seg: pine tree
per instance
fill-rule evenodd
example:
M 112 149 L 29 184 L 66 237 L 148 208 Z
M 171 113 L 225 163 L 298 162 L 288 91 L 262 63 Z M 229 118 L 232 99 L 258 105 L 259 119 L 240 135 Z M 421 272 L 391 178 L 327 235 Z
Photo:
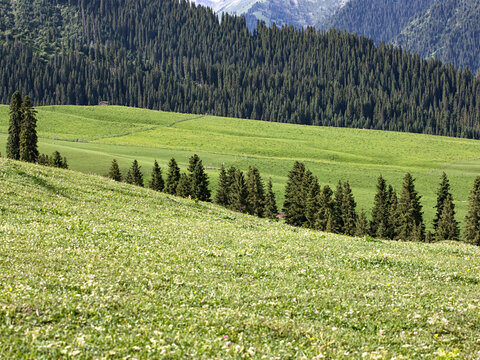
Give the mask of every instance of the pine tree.
M 344 227 L 342 210 L 343 198 L 343 189 L 344 191 L 343 185 L 341 181 L 339 181 L 336 188 L 334 195 L 333 206 L 332 220 L 333 228 L 335 233 L 344 233 Z
M 230 208 L 235 211 L 246 213 L 247 209 L 247 198 L 248 194 L 247 187 L 243 173 L 241 170 L 236 170 L 230 190 Z
M 374 205 L 372 211 L 372 219 L 370 223 L 370 227 L 371 235 L 375 237 L 382 238 L 388 237 L 389 222 L 389 196 L 386 183 L 382 176 L 379 176 L 377 184 L 377 192 L 374 199 Z
M 113 159 L 112 162 L 108 175 L 109 178 L 116 181 L 122 181 L 122 176 L 117 162 L 116 159 Z
M 198 155 L 196 154 L 195 154 L 191 156 L 189 160 L 189 165 L 188 170 L 191 175 L 193 173 L 195 168 L 197 164 L 197 163 L 201 161 Z
M 342 210 L 343 232 L 344 234 L 352 236 L 355 234 L 357 219 L 357 215 L 355 211 L 356 203 L 350 186 L 348 181 L 344 183 L 341 210 Z
M 187 174 L 183 173 L 182 173 L 178 182 L 176 190 L 176 195 L 182 197 L 186 198 L 191 196 L 191 180 Z
M 305 167 L 303 163 L 296 161 L 292 169 L 289 173 L 285 191 L 285 198 L 283 208 L 286 218 L 286 223 L 291 225 L 300 226 L 306 222 L 305 211 L 305 202 L 306 200 L 302 192 L 305 172 Z
M 422 242 L 424 239 L 425 227 L 423 221 L 422 207 L 420 203 L 421 196 L 419 196 L 414 186 L 414 180 L 408 172 L 404 178 L 401 195 L 398 201 L 397 212 L 396 238 L 400 240 L 411 241 L 417 240 Z
M 304 186 L 308 186 L 306 193 L 306 204 L 305 211 L 306 221 L 305 226 L 312 228 L 316 228 L 317 216 L 320 210 L 320 188 L 317 177 L 313 177 L 312 179 L 306 179 Z
M 362 208 L 359 216 L 358 216 L 356 224 L 355 236 L 359 237 L 363 237 L 369 233 L 369 224 L 364 210 Z
M 334 202 L 332 198 L 333 192 L 329 186 L 325 185 L 319 195 L 319 209 L 316 215 L 315 228 L 322 231 L 327 231 L 328 224 L 329 218 L 331 221 L 330 228 L 330 232 L 334 231 L 333 222 Z
M 17 90 L 12 96 L 11 100 L 9 113 L 10 119 L 8 132 L 8 136 L 6 148 L 6 153 L 8 158 L 16 160 L 20 160 L 20 136 L 21 128 L 23 120 L 23 114 L 22 97 Z
M 180 177 L 180 170 L 175 159 L 173 157 L 169 162 L 168 166 L 167 177 L 165 185 L 165 189 L 168 194 L 170 194 L 175 195 Z
M 475 179 L 473 187 L 470 193 L 468 205 L 468 210 L 465 218 L 464 239 L 467 242 L 475 245 L 480 246 L 480 176 Z
M 61 152 L 55 151 L 52 155 L 50 162 L 50 166 L 58 168 L 65 168 L 64 161 L 60 153 Z
M 445 240 L 459 240 L 459 231 L 458 224 L 454 217 L 455 213 L 451 195 L 448 193 L 446 198 L 443 203 L 443 208 L 441 216 L 438 222 L 435 235 L 435 239 L 438 241 Z
M 392 187 L 392 192 L 389 191 L 389 220 L 388 222 L 390 226 L 387 230 L 387 234 L 389 239 L 396 239 L 398 234 L 397 231 L 399 225 L 398 222 L 398 215 L 397 211 L 398 207 L 398 200 L 396 192 Z
M 26 96 L 24 99 L 22 106 L 23 122 L 22 120 L 21 126 L 19 143 L 20 153 L 20 160 L 33 163 L 37 162 L 39 154 L 37 144 L 38 141 L 36 129 L 37 120 L 36 117 L 37 112 L 33 107 L 30 97 Z
M 448 206 L 451 207 L 444 216 L 451 217 L 452 221 L 451 225 L 443 224 L 442 234 L 438 235 L 440 236 L 438 240 L 444 240 L 446 236 L 454 236 L 454 240 L 458 239 L 459 232 L 458 231 L 458 223 L 454 220 L 455 210 L 454 211 L 455 206 L 453 202 L 453 198 L 450 192 L 450 186 L 449 181 L 445 173 L 442 174 L 441 182 L 438 189 L 437 194 L 436 214 L 433 223 L 435 237 L 437 237 L 437 231 L 438 225 L 442 218 L 447 197 L 451 197 Z M 448 231 L 445 233 L 446 229 L 445 226 L 451 226 L 456 229 L 454 234 Z
M 222 165 L 219 174 L 218 181 L 217 190 L 215 198 L 215 203 L 222 206 L 227 207 L 228 207 L 229 203 L 229 192 L 230 182 L 228 178 L 223 163 Z
M 163 191 L 164 187 L 164 182 L 161 169 L 159 166 L 157 161 L 155 159 L 152 171 L 152 175 L 150 183 L 150 188 L 154 190 L 155 191 Z
M 267 185 L 267 191 L 265 199 L 264 216 L 267 218 L 272 219 L 276 219 L 276 218 L 278 214 L 278 209 L 276 203 L 275 195 L 273 191 L 273 187 L 271 178 L 269 178 Z
M 252 215 L 263 217 L 264 213 L 265 200 L 265 196 L 264 187 L 259 170 L 254 166 L 249 166 L 246 183 L 247 187 L 247 212 Z
M 143 187 L 144 186 L 143 179 L 143 175 L 141 171 L 141 167 L 138 164 L 137 160 L 134 160 L 131 167 L 128 172 L 126 176 L 125 180 L 127 183 Z
M 209 185 L 209 181 L 203 165 L 201 160 L 195 155 L 197 159 L 191 159 L 190 163 L 189 172 L 192 167 L 192 170 L 189 177 L 190 179 L 190 184 L 191 188 L 190 195 L 195 199 L 202 201 L 211 201 L 211 193 L 208 187 Z

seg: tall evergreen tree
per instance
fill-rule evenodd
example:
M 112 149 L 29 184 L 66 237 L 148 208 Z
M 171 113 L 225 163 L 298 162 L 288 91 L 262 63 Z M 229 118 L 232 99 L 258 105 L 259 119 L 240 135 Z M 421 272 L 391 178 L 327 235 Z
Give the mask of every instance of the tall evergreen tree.
M 209 185 L 208 175 L 206 173 L 202 162 L 199 158 L 197 162 L 196 160 L 193 165 L 191 164 L 193 167 L 192 171 L 190 175 L 191 192 L 191 196 L 195 199 L 202 201 L 211 201 L 211 193 L 208 187 Z
M 397 214 L 398 204 L 398 200 L 396 192 L 396 191 L 392 189 L 394 188 L 389 187 L 389 220 L 388 222 L 390 226 L 389 227 L 387 233 L 389 239 L 396 239 L 398 234 L 397 231 L 398 227 L 399 227 Z
M 267 218 L 272 219 L 276 219 L 276 218 L 278 214 L 278 209 L 276 203 L 275 195 L 273 191 L 273 187 L 271 178 L 269 178 L 267 185 L 267 191 L 265 199 L 264 216 Z
M 291 225 L 300 226 L 306 222 L 305 211 L 305 198 L 302 192 L 305 172 L 305 167 L 303 163 L 296 161 L 293 166 L 292 170 L 288 173 L 288 178 L 285 190 L 285 198 L 283 208 L 286 218 L 286 223 Z
M 34 108 L 30 97 L 26 96 L 23 101 L 22 107 L 22 111 L 23 119 L 21 123 L 19 140 L 20 156 L 20 160 L 33 163 L 37 162 L 39 154 L 37 145 L 38 139 L 36 129 L 37 120 L 36 117 L 37 112 Z
M 316 216 L 315 228 L 322 231 L 327 231 L 329 218 L 330 220 L 330 229 L 329 233 L 334 231 L 333 217 L 334 211 L 334 202 L 332 198 L 333 192 L 329 186 L 325 185 L 319 195 L 319 209 Z
M 10 119 L 9 123 L 8 136 L 6 148 L 6 153 L 8 158 L 16 160 L 20 160 L 20 137 L 21 127 L 23 119 L 23 114 L 22 97 L 17 90 L 12 96 L 10 106 L 9 115 Z
M 424 240 L 425 226 L 423 222 L 423 218 L 422 207 L 420 203 L 421 196 L 419 196 L 414 186 L 414 180 L 408 172 L 404 178 L 401 195 L 398 201 L 397 212 L 397 217 L 396 238 L 400 240 L 411 241 L 417 240 L 422 241 Z
M 230 182 L 227 176 L 223 163 L 220 169 L 218 180 L 217 190 L 215 198 L 215 203 L 222 206 L 227 207 L 228 207 L 229 203 Z
M 480 176 L 476 178 L 468 200 L 468 210 L 465 219 L 464 238 L 466 242 L 479 246 L 480 246 Z
M 355 236 L 360 237 L 367 235 L 369 232 L 369 224 L 364 210 L 362 208 L 361 211 L 357 219 L 356 224 Z
M 175 159 L 173 157 L 169 162 L 168 166 L 167 177 L 165 185 L 165 189 L 168 194 L 170 194 L 175 195 L 180 177 L 180 169 Z
M 141 168 L 138 163 L 137 160 L 134 160 L 131 167 L 127 173 L 125 180 L 127 183 L 135 185 L 142 187 L 144 186 L 143 177 L 143 175 L 141 171 Z
M 195 154 L 191 156 L 189 160 L 189 165 L 188 170 L 190 174 L 190 175 L 194 172 L 195 166 L 196 168 L 197 163 L 201 161 L 198 155 L 196 154 Z
M 182 173 L 178 182 L 176 190 L 176 195 L 182 197 L 186 198 L 191 196 L 191 181 L 190 177 L 186 174 Z
M 459 230 L 457 221 L 455 220 L 455 216 L 454 205 L 452 200 L 452 196 L 448 193 L 446 198 L 443 203 L 443 208 L 441 216 L 437 224 L 435 235 L 435 240 L 439 241 L 444 240 L 459 240 Z
M 237 169 L 234 176 L 233 181 L 230 188 L 230 208 L 235 211 L 246 213 L 247 211 L 247 200 L 248 192 L 246 183 L 244 175 L 242 171 Z
M 333 205 L 332 222 L 333 228 L 335 233 L 344 233 L 344 226 L 342 210 L 343 198 L 343 193 L 344 189 L 343 185 L 341 181 L 339 181 L 336 188 L 334 195 Z
M 264 213 L 265 200 L 265 196 L 264 187 L 259 170 L 254 166 L 249 166 L 249 169 L 247 173 L 247 178 L 246 182 L 248 195 L 247 196 L 247 212 L 252 215 L 263 217 Z
M 441 181 L 439 187 L 437 191 L 437 202 L 435 207 L 436 209 L 436 213 L 433 222 L 433 227 L 436 232 L 438 224 L 442 215 L 445 201 L 448 195 L 452 196 L 451 195 L 450 190 L 450 186 L 449 181 L 445 172 L 442 175 Z M 454 205 L 452 199 L 451 204 L 454 211 Z
M 321 192 L 317 177 L 313 177 L 310 179 L 306 178 L 306 183 L 303 185 L 308 188 L 306 188 L 306 202 L 305 211 L 306 221 L 305 226 L 312 228 L 316 228 L 317 216 L 320 210 L 320 192 Z
M 68 167 L 66 157 L 62 157 L 59 151 L 55 151 L 52 155 L 51 159 L 50 160 L 50 166 L 58 168 L 62 168 L 67 169 Z
M 122 181 L 122 176 L 117 162 L 116 159 L 113 159 L 112 162 L 108 175 L 109 178 L 116 181 Z
M 150 188 L 154 190 L 155 191 L 163 191 L 165 185 L 164 182 L 161 169 L 159 166 L 157 161 L 155 159 L 152 171 L 152 175 L 150 183 Z
M 357 220 L 357 215 L 355 210 L 356 204 L 351 188 L 348 181 L 344 183 L 343 192 L 341 210 L 342 208 L 343 233 L 351 236 L 355 235 Z
M 389 221 L 389 196 L 386 181 L 380 176 L 377 183 L 377 192 L 374 199 L 374 205 L 372 209 L 372 219 L 370 223 L 370 227 L 371 235 L 380 238 L 384 238 L 388 237 Z

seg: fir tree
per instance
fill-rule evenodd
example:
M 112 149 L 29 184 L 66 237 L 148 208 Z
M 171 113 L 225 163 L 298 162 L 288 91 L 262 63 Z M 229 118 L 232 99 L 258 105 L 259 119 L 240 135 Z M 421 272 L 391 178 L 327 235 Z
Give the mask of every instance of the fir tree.
M 455 215 L 454 206 L 451 195 L 448 193 L 446 198 L 443 203 L 443 208 L 442 213 L 438 222 L 435 234 L 435 238 L 437 241 L 446 240 L 459 240 L 459 233 L 458 224 L 454 217 Z
M 480 246 L 480 176 L 476 178 L 468 200 L 468 210 L 465 219 L 464 238 L 466 242 L 479 246 Z
M 50 166 L 52 166 L 58 168 L 64 168 L 64 160 L 61 155 L 60 152 L 56 151 L 52 154 L 52 157 L 50 161 Z
M 387 230 L 388 238 L 391 239 L 396 239 L 397 237 L 397 229 L 399 225 L 398 222 L 397 210 L 398 206 L 398 200 L 396 192 L 392 187 L 392 192 L 389 191 L 389 220 L 388 222 L 390 226 Z
M 329 186 L 325 185 L 319 195 L 319 209 L 316 215 L 315 228 L 323 231 L 327 231 L 327 225 L 329 218 L 331 221 L 330 232 L 334 231 L 333 222 L 334 202 L 332 198 L 333 192 Z
M 446 216 L 451 217 L 453 221 L 451 225 L 457 229 L 456 231 L 455 229 L 456 235 L 449 232 L 445 233 L 446 229 L 442 229 L 442 233 L 438 240 L 444 240 L 446 234 L 456 237 L 453 239 L 458 239 L 458 223 L 454 219 L 455 209 L 454 211 L 455 206 L 453 202 L 453 198 L 450 192 L 450 186 L 449 181 L 446 174 L 443 172 L 439 187 L 437 193 L 436 215 L 433 221 L 433 225 L 434 229 L 435 237 L 437 236 L 437 230 L 439 222 L 442 217 L 445 204 L 447 197 L 450 196 L 450 200 L 449 205 L 452 209 L 448 209 Z M 448 224 L 443 224 L 444 228 Z
M 414 180 L 408 172 L 404 178 L 402 190 L 398 203 L 397 210 L 397 215 L 396 238 L 400 240 L 411 241 L 417 240 L 418 241 L 423 241 L 424 237 L 425 227 L 423 221 L 422 207 L 420 203 L 421 196 L 419 196 L 414 186 Z
M 20 136 L 21 128 L 23 120 L 23 113 L 22 98 L 19 92 L 17 90 L 12 96 L 10 106 L 9 115 L 10 117 L 7 142 L 6 149 L 7 158 L 18 160 L 20 159 Z
M 377 183 L 377 192 L 374 199 L 374 205 L 372 211 L 372 219 L 370 223 L 370 227 L 371 235 L 375 237 L 382 238 L 388 237 L 389 222 L 389 194 L 387 188 L 386 181 L 380 176 Z
M 344 185 L 341 210 L 342 210 L 343 232 L 344 234 L 352 236 L 355 234 L 357 219 L 357 215 L 355 211 L 356 203 L 354 199 L 352 191 L 348 181 L 344 183 Z
M 252 215 L 263 217 L 264 213 L 265 200 L 265 196 L 264 187 L 259 170 L 254 166 L 249 166 L 246 183 L 247 187 L 247 212 Z
M 121 182 L 122 180 L 122 176 L 117 162 L 116 159 L 113 159 L 112 162 L 108 175 L 109 178 L 113 180 Z
M 197 156 L 197 160 L 193 162 L 191 160 L 190 164 L 193 168 L 189 177 L 190 179 L 191 192 L 190 195 L 195 199 L 202 201 L 211 201 L 211 193 L 208 187 L 209 186 L 209 182 L 207 174 L 205 172 L 204 167 L 201 160 Z
M 339 181 L 336 188 L 334 195 L 333 206 L 332 220 L 334 232 L 339 233 L 344 233 L 344 227 L 342 210 L 343 198 L 343 185 L 341 181 Z
M 195 168 L 197 164 L 197 163 L 201 161 L 198 155 L 196 154 L 195 154 L 191 156 L 189 160 L 189 165 L 188 170 L 191 175 L 193 173 Z
M 141 171 L 141 168 L 138 163 L 137 160 L 134 160 L 131 167 L 127 173 L 125 180 L 127 183 L 143 187 L 144 186 L 143 179 L 143 175 Z
M 306 194 L 306 205 L 305 209 L 306 223 L 305 225 L 310 228 L 316 228 L 317 216 L 320 210 L 320 188 L 317 177 L 313 177 L 312 179 L 307 179 L 305 186 L 308 186 Z
M 26 96 L 24 99 L 22 106 L 23 122 L 22 120 L 21 126 L 19 143 L 20 151 L 20 160 L 33 163 L 37 162 L 39 154 L 37 146 L 38 139 L 37 136 L 36 127 L 37 121 L 36 116 L 37 112 L 33 107 L 30 97 Z
M 362 208 L 360 214 L 357 219 L 356 224 L 355 236 L 359 237 L 363 237 L 369 233 L 369 224 L 364 210 Z
M 217 190 L 215 198 L 215 203 L 222 206 L 227 207 L 228 207 L 229 203 L 230 182 L 228 178 L 223 163 L 222 165 L 219 174 L 218 181 Z
M 278 214 L 278 209 L 276 203 L 275 195 L 273 191 L 273 187 L 271 178 L 269 178 L 267 185 L 267 191 L 265 199 L 264 216 L 267 218 L 272 219 L 276 219 L 276 218 Z
M 164 187 L 164 182 L 161 169 L 159 166 L 157 161 L 155 159 L 152 171 L 152 175 L 150 183 L 150 188 L 154 190 L 155 191 L 163 191 Z
M 169 162 L 168 166 L 167 177 L 165 185 L 165 189 L 168 194 L 170 194 L 175 195 L 180 177 L 180 170 L 175 159 L 173 157 Z
M 289 173 L 285 191 L 285 198 L 283 208 L 286 218 L 286 223 L 291 225 L 300 226 L 306 222 L 305 211 L 305 198 L 302 192 L 305 172 L 305 167 L 303 163 L 296 161 L 292 169 Z
M 191 181 L 188 175 L 184 173 L 182 173 L 178 182 L 176 190 L 176 195 L 182 197 L 186 198 L 191 196 Z
M 237 170 L 234 166 L 230 166 L 227 171 L 227 176 L 226 189 L 228 189 L 228 204 L 232 203 L 231 202 L 231 192 L 230 190 L 232 185 L 235 178 L 235 173 L 236 175 Z
M 230 190 L 230 208 L 235 211 L 246 213 L 247 209 L 247 198 L 248 194 L 247 187 L 243 173 L 241 170 L 236 170 Z

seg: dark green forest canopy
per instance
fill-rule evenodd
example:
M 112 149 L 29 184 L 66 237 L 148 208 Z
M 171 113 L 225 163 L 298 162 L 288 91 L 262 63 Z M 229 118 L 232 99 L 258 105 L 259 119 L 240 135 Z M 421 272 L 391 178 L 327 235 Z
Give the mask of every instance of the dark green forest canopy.
M 318 32 L 311 28 L 304 29 L 267 27 L 261 24 L 253 34 L 248 31 L 244 18 L 224 15 L 219 19 L 211 10 L 181 1 L 159 0 L 55 0 L 13 1 L 0 0 L 1 15 L 0 20 L 0 102 L 7 103 L 15 90 L 28 94 L 39 104 L 95 104 L 103 100 L 115 104 L 188 113 L 208 114 L 303 124 L 392 130 L 474 138 L 480 138 L 480 82 L 470 73 L 434 60 L 426 61 L 401 49 L 381 43 L 377 46 L 368 38 L 335 31 Z

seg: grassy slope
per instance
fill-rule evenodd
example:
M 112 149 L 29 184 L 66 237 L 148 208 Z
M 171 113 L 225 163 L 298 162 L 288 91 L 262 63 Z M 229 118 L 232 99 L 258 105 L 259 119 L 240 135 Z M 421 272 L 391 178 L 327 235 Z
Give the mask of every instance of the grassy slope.
M 0 338 L 1 358 L 57 358 L 77 355 L 81 358 L 123 358 L 130 355 L 137 358 L 184 357 L 189 354 L 196 358 L 233 358 L 248 357 L 311 358 L 321 354 L 329 358 L 417 358 L 439 358 L 440 354 L 457 353 L 463 359 L 475 359 L 480 355 L 479 327 L 480 248 L 458 243 L 421 244 L 381 241 L 372 242 L 299 229 L 228 211 L 210 204 L 196 203 L 101 178 L 63 170 L 40 167 L 0 159 Z
M 339 179 L 350 181 L 359 206 L 369 210 L 372 206 L 377 176 L 381 174 L 399 190 L 405 172 L 410 171 L 417 179 L 417 188 L 422 196 L 426 222 L 430 223 L 434 215 L 437 187 L 442 171 L 446 171 L 451 181 L 458 214 L 458 220 L 462 221 L 466 212 L 468 193 L 480 169 L 480 141 L 402 133 L 304 126 L 183 114 L 178 114 L 112 106 L 103 107 L 53 106 L 39 108 L 39 119 L 40 151 L 50 153 L 57 149 L 68 158 L 72 169 L 103 175 L 107 172 L 113 157 L 117 158 L 122 169 L 128 168 L 134 158 L 138 159 L 148 177 L 155 158 L 165 168 L 169 158 L 174 157 L 185 167 L 191 154 L 197 152 L 210 170 L 212 188 L 216 187 L 217 171 L 222 162 L 228 165 L 235 165 L 245 170 L 253 163 L 258 166 L 264 178 L 272 177 L 279 202 L 281 202 L 286 176 L 295 160 L 303 160 L 323 184 L 329 183 L 333 188 Z M 0 149 L 4 149 L 8 122 L 8 106 L 0 106 Z M 54 136 L 68 141 L 53 141 Z

